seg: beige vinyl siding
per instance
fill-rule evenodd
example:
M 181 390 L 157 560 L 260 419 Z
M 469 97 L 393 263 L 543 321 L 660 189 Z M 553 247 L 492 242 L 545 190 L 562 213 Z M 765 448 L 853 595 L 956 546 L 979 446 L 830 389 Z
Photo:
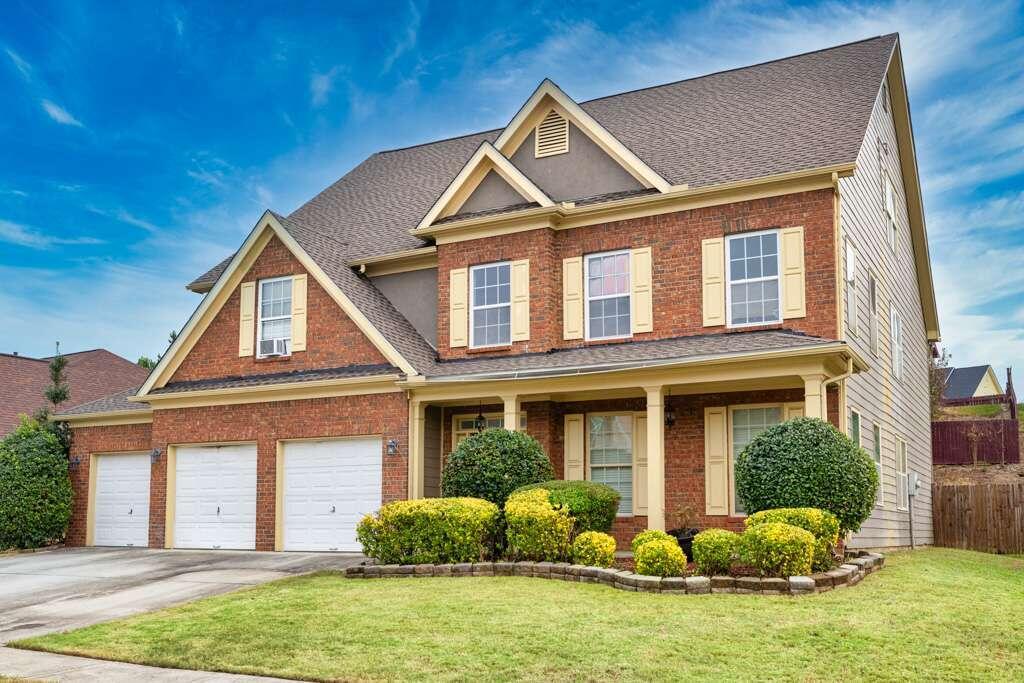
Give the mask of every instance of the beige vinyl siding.
M 853 547 L 888 547 L 909 545 L 908 513 L 896 510 L 896 437 L 905 438 L 908 444 L 908 465 L 923 481 L 915 502 L 914 531 L 916 542 L 929 545 L 932 541 L 931 500 L 931 441 L 928 386 L 928 349 L 917 280 L 913 265 L 911 238 L 894 127 L 890 114 L 883 111 L 879 96 L 858 159 L 854 177 L 840 179 L 840 245 L 849 237 L 858 249 L 857 335 L 844 334 L 845 338 L 871 365 L 871 370 L 846 380 L 847 413 L 841 422 L 847 424 L 850 406 L 861 412 L 862 425 L 881 425 L 883 506 L 877 508 L 852 540 Z M 893 380 L 890 352 L 890 301 L 897 307 L 904 324 L 904 366 L 901 380 Z M 879 164 L 880 158 L 896 188 L 897 254 L 891 250 Z M 877 354 L 870 345 L 869 303 L 864 286 L 871 271 L 877 279 L 879 317 Z M 881 139 L 888 146 L 888 154 L 879 155 L 877 140 Z M 841 294 L 847 307 L 845 285 Z

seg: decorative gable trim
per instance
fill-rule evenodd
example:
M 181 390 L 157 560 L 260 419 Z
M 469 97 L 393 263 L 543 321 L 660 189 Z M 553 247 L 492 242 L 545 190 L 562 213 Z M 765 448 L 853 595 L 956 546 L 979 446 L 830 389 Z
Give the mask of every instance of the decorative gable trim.
M 487 174 L 492 170 L 496 173 L 528 202 L 536 202 L 542 207 L 553 207 L 554 202 L 489 142 L 484 141 L 444 192 L 422 219 L 415 230 L 426 229 L 439 219 L 456 214 Z
M 511 157 L 533 131 L 552 110 L 578 128 L 592 140 L 607 154 L 644 186 L 666 192 L 673 188 L 669 182 L 633 153 L 549 79 L 545 79 L 538 87 L 494 143 L 494 147 L 507 157 Z
M 266 211 L 208 294 L 204 298 L 170 347 L 132 400 L 144 401 L 151 390 L 165 386 L 235 290 L 267 244 L 276 236 L 315 280 L 334 300 L 388 361 L 408 375 L 417 375 L 416 370 L 372 324 L 343 291 L 337 286 L 284 228 L 272 213 Z

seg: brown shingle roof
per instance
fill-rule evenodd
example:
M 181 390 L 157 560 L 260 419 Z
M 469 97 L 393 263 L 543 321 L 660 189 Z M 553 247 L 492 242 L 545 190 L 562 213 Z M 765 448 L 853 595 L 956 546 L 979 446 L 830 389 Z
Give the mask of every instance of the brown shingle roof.
M 69 409 L 62 410 L 56 417 L 61 417 L 71 415 L 82 415 L 98 413 L 149 410 L 149 405 L 142 403 L 129 401 L 128 398 L 136 394 L 139 387 L 132 387 L 90 402 L 79 405 Z
M 363 377 L 392 374 L 401 375 L 401 370 L 389 364 L 375 364 L 295 371 L 197 380 L 171 383 L 148 392 L 155 395 L 180 392 L 242 387 L 252 387 L 333 379 Z

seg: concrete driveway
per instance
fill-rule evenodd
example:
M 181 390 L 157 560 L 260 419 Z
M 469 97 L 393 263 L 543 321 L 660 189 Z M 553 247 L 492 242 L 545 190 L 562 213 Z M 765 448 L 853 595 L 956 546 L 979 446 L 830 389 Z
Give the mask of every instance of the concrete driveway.
M 359 554 L 290 553 L 130 549 L 76 548 L 0 556 L 0 644 L 35 635 L 67 630 L 242 588 L 293 575 L 324 569 L 339 569 L 362 561 Z

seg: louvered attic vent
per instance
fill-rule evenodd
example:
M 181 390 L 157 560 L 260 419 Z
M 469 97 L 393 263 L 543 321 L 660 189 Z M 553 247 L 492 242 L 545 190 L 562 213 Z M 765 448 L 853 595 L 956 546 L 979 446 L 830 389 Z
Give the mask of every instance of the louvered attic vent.
M 569 128 L 568 121 L 552 109 L 535 129 L 535 157 L 538 158 L 566 153 L 569 151 Z

